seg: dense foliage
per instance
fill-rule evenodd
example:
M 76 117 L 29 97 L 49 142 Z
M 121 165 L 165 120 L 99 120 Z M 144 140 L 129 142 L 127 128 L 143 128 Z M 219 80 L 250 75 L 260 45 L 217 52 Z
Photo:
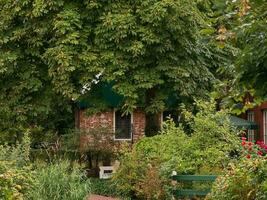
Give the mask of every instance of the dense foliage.
M 176 97 L 188 98 L 208 96 L 206 92 L 211 89 L 214 78 L 213 74 L 222 61 L 219 50 L 203 39 L 200 30 L 208 28 L 210 23 L 203 11 L 204 1 L 169 0 L 163 1 L 158 0 L 134 1 L 67 1 L 63 0 L 53 1 L 28 0 L 24 1 L 0 0 L 0 97 L 0 131 L 8 136 L 20 133 L 23 127 L 38 129 L 43 132 L 52 129 L 59 133 L 70 127 L 73 115 L 72 108 L 73 101 L 92 88 L 98 81 L 111 83 L 115 91 L 124 97 L 122 105 L 126 110 L 130 111 L 138 105 L 145 104 L 147 112 L 155 112 L 163 109 L 167 98 L 174 93 Z M 98 98 L 98 104 L 93 106 L 104 106 Z
M 219 4 L 219 10 L 216 20 L 221 27 L 218 32 L 217 40 L 219 40 L 223 46 L 231 46 L 231 48 L 235 50 L 234 56 L 231 60 L 228 65 L 222 67 L 218 72 L 219 73 L 223 72 L 224 76 L 221 83 L 218 85 L 219 90 L 216 96 L 222 99 L 222 104 L 230 107 L 235 114 L 240 114 L 260 103 L 266 96 L 266 46 L 266 0 L 246 0 L 224 1 L 218 0 Z M 249 93 L 253 98 L 247 98 Z
M 266 92 L 267 84 L 266 86 L 267 68 L 267 12 L 266 10 L 267 2 L 263 0 L 253 0 L 249 2 L 247 11 L 241 19 L 242 20 L 237 33 L 238 44 L 241 50 L 240 56 L 237 60 L 237 66 L 240 73 L 240 82 L 246 86 L 255 90 L 257 95 L 265 97 L 267 93 Z
M 266 148 L 266 146 L 260 142 L 258 143 L 259 145 L 252 144 L 251 142 L 245 142 L 243 139 L 242 144 L 243 153 L 241 159 L 233 162 L 226 168 L 224 174 L 217 179 L 214 185 L 211 193 L 207 196 L 206 200 L 225 200 L 223 199 L 236 200 L 242 199 L 245 200 L 265 200 L 267 197 L 267 175 L 266 177 L 267 169 L 267 162 L 265 153 L 262 149 L 263 147 Z
M 114 178 L 114 183 L 123 191 L 128 194 L 135 195 L 139 198 L 144 199 L 168 199 L 168 186 L 170 183 L 169 177 L 174 169 L 179 174 L 220 174 L 222 171 L 235 156 L 239 148 L 238 144 L 239 140 L 237 133 L 231 126 L 228 121 L 227 115 L 224 111 L 216 112 L 209 102 L 199 107 L 199 113 L 195 116 L 188 112 L 184 112 L 187 124 L 189 124 L 191 131 L 190 135 L 186 134 L 182 127 L 175 127 L 173 123 L 164 128 L 161 134 L 150 138 L 146 138 L 137 143 L 131 152 L 123 154 L 120 167 Z
M 59 136 L 68 132 L 74 125 L 75 102 L 89 99 L 92 112 L 99 112 L 110 106 L 104 99 L 99 87 L 107 84 L 121 100 L 117 106 L 127 113 L 140 106 L 147 112 L 147 122 L 163 109 L 177 109 L 181 103 L 188 103 L 192 107 L 196 99 L 207 98 L 213 89 L 219 104 L 231 105 L 234 112 L 239 113 L 253 106 L 250 102 L 252 98 L 244 99 L 244 95 L 252 94 L 254 103 L 258 103 L 257 96 L 265 97 L 267 89 L 267 13 L 265 0 L 131 0 L 112 1 L 96 0 L 69 1 L 65 0 L 26 0 L 22 1 L 0 0 L 0 160 L 0 198 L 9 200 L 18 199 L 84 199 L 88 193 L 90 181 L 85 178 L 84 173 L 67 162 L 58 160 L 60 151 L 87 158 L 90 168 L 104 158 L 108 164 L 115 151 L 112 132 L 104 130 L 93 130 L 82 134 Z M 208 199 L 266 199 L 266 161 L 267 146 L 260 142 L 256 146 L 243 140 L 241 150 L 237 144 L 238 140 L 237 131 L 229 124 L 227 113 L 223 111 L 216 112 L 212 103 L 202 103 L 194 113 L 183 111 L 184 123 L 177 127 L 170 121 L 157 136 L 143 139 L 135 145 L 131 151 L 125 150 L 121 156 L 121 167 L 115 175 L 111 186 L 105 181 L 107 191 L 100 187 L 101 182 L 96 181 L 92 191 L 102 194 L 129 196 L 141 199 L 169 199 L 170 173 L 174 170 L 181 174 L 224 174 L 217 181 Z M 42 149 L 33 156 L 41 159 L 40 152 L 45 153 L 49 164 L 30 164 L 30 141 L 27 134 L 24 138 L 21 133 L 29 129 L 32 142 L 32 147 Z M 242 106 L 236 106 L 240 101 Z M 237 155 L 244 155 L 241 159 Z

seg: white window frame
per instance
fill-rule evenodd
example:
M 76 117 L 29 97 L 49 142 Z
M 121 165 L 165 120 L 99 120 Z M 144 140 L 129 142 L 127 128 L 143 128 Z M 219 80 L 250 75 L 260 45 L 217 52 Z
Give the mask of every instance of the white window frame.
M 116 138 L 116 133 L 115 135 L 116 129 L 116 111 L 119 109 L 113 109 L 113 125 L 114 137 L 114 141 L 132 141 L 133 139 L 133 127 L 134 129 L 133 124 L 133 113 L 129 114 L 131 115 L 131 138 L 124 138 L 126 139 L 120 138 Z
M 262 114 L 263 112 L 263 135 L 264 143 L 267 144 L 267 110 L 263 110 Z
M 248 111 L 247 114 L 247 120 L 251 122 L 254 122 L 255 118 L 255 113 L 252 111 Z M 255 141 L 255 131 L 250 129 L 248 131 L 248 140 L 251 141 Z

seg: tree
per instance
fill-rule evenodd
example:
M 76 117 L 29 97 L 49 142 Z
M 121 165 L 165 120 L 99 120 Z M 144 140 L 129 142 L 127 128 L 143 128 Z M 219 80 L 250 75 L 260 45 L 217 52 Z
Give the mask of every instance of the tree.
M 63 133 L 66 128 L 72 127 L 73 115 L 71 108 L 70 100 L 61 95 L 53 90 L 51 79 L 48 74 L 48 67 L 44 62 L 42 57 L 44 51 L 44 47 L 47 43 L 50 26 L 45 24 L 45 18 L 38 20 L 42 12 L 45 12 L 46 6 L 42 7 L 40 1 L 10 1 L 0 0 L 0 14 L 1 18 L 0 27 L 0 101 L 0 123 L 1 141 L 5 142 L 6 140 L 11 141 L 22 132 L 24 128 L 31 128 L 32 132 L 36 132 L 52 130 L 59 133 Z
M 223 29 L 217 38 L 223 40 L 223 45 L 231 46 L 235 51 L 234 56 L 229 63 L 225 74 L 225 67 L 219 69 L 226 75 L 222 79 L 224 81 L 217 93 L 217 97 L 219 96 L 225 106 L 231 107 L 233 113 L 240 114 L 260 103 L 266 95 L 266 86 L 265 82 L 266 78 L 266 8 L 266 2 L 261 0 L 254 0 L 250 1 L 246 0 L 239 0 L 235 1 L 226 1 L 221 4 L 216 21 L 220 21 Z M 253 96 L 253 101 L 251 97 L 251 96 Z
M 200 32 L 201 29 L 209 28 L 208 17 L 201 12 L 201 6 L 206 1 L 168 0 L 102 1 L 90 0 L 71 1 L 33 0 L 18 1 L 8 0 L 0 0 L 0 97 L 1 109 L 0 116 L 8 122 L 12 120 L 21 121 L 24 126 L 34 126 L 38 124 L 44 125 L 47 121 L 56 119 L 60 116 L 64 116 L 63 121 L 71 113 L 61 111 L 69 111 L 71 103 L 82 97 L 81 90 L 86 86 L 90 89 L 99 81 L 112 84 L 114 91 L 123 96 L 122 108 L 129 112 L 138 106 L 144 106 L 147 112 L 155 113 L 166 107 L 166 100 L 174 93 L 177 98 L 192 99 L 206 96 L 207 92 L 211 90 L 215 78 L 214 73 L 222 61 L 219 50 L 204 39 Z
M 254 0 L 247 4 L 247 9 L 243 16 L 241 16 L 241 22 L 237 34 L 238 46 L 240 47 L 241 51 L 240 55 L 236 63 L 237 68 L 240 73 L 239 78 L 239 82 L 248 88 L 254 88 L 256 96 L 266 97 L 267 91 L 267 20 L 267 14 L 266 10 L 267 2 L 263 0 Z

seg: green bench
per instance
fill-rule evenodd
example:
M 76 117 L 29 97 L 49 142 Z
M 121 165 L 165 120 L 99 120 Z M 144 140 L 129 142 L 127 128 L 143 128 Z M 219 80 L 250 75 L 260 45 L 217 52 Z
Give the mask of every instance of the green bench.
M 174 183 L 181 182 L 213 182 L 216 180 L 217 176 L 213 175 L 176 175 L 178 174 L 174 171 L 172 174 L 172 181 L 176 182 Z M 172 193 L 174 198 L 175 197 L 187 197 L 206 196 L 210 191 L 210 189 L 208 190 L 187 189 L 181 189 L 173 188 Z

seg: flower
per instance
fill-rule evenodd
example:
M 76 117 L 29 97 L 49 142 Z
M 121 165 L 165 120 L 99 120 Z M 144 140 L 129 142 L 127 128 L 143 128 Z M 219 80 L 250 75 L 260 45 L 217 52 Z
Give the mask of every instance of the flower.
M 248 159 L 252 158 L 251 157 L 251 155 L 249 154 L 245 157 Z
M 245 139 L 246 141 L 246 137 L 245 137 L 240 138 L 244 141 Z
M 249 142 L 248 145 L 251 146 L 252 146 L 252 142 Z
M 260 145 L 264 145 L 264 142 L 262 141 L 257 141 L 256 144 Z
M 263 152 L 259 150 L 257 154 L 259 155 L 263 155 Z
M 246 142 L 244 141 L 242 141 L 241 145 L 244 146 L 246 145 Z

